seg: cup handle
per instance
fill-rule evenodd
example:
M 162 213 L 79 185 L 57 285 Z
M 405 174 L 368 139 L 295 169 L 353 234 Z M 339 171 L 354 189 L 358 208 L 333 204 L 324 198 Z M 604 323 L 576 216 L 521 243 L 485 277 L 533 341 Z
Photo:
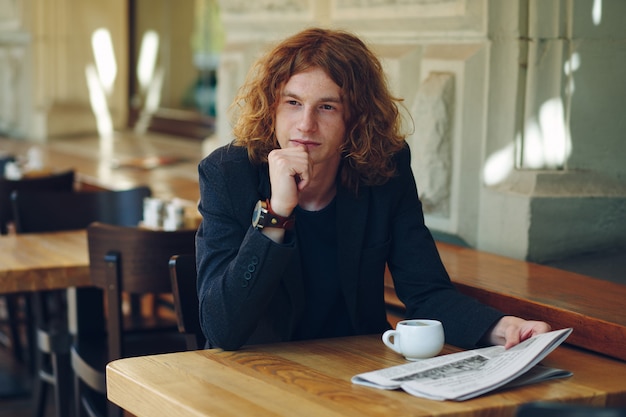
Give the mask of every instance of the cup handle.
M 390 330 L 392 329 L 385 331 L 382 336 L 382 340 L 385 345 L 396 352 L 401 354 L 402 353 L 400 349 L 396 344 L 399 339 L 399 335 L 397 331 L 395 330 Z

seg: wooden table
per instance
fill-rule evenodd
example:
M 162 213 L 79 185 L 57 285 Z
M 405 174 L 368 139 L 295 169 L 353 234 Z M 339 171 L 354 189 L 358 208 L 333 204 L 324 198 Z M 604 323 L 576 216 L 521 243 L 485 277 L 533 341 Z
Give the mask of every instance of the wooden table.
M 0 235 L 0 294 L 49 290 L 91 285 L 86 230 L 65 232 Z M 18 371 L 6 369 L 0 369 L 4 381 L 0 389 L 0 397 L 7 398 L 26 394 L 30 389 L 27 379 Z
M 49 290 L 90 285 L 88 249 L 86 230 L 75 231 L 6 235 L 0 236 L 0 293 L 8 293 Z
M 45 166 L 56 170 L 75 169 L 78 182 L 86 188 L 118 190 L 144 185 L 150 186 L 153 196 L 164 199 L 180 198 L 196 202 L 199 197 L 198 175 L 197 166 L 203 155 L 202 142 L 186 140 L 177 137 L 154 134 L 136 136 L 131 132 L 123 132 L 110 139 L 102 139 L 95 136 L 64 139 L 53 139 L 43 145 L 25 141 L 13 140 L 0 137 L 0 151 L 23 157 L 32 146 L 40 149 Z M 182 162 L 149 169 L 126 167 L 117 167 L 118 163 L 139 158 L 160 156 L 180 157 Z
M 463 402 L 442 402 L 417 398 L 402 391 L 387 391 L 355 385 L 350 382 L 352 375 L 406 362 L 401 357 L 384 346 L 378 335 L 255 346 L 232 352 L 216 349 L 120 359 L 107 366 L 107 386 L 109 399 L 138 417 L 181 416 L 359 416 L 450 416 L 454 415 L 513 416 L 517 407 L 524 402 L 539 400 L 619 406 L 626 404 L 626 363 L 565 346 L 559 347 L 546 358 L 545 365 L 572 370 L 575 376 L 491 394 Z M 446 346 L 444 354 L 456 350 Z

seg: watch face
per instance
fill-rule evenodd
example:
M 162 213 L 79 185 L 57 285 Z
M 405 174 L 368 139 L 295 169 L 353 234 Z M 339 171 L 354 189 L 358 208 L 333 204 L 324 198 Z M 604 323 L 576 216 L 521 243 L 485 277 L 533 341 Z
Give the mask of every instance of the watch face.
M 256 204 L 254 209 L 253 212 L 252 219 L 252 223 L 253 227 L 257 227 L 262 216 L 263 202 L 264 201 L 259 200 Z
M 257 229 L 261 229 L 265 227 L 276 228 L 282 228 L 286 230 L 293 228 L 294 221 L 293 216 L 287 217 L 283 217 L 273 212 L 269 203 L 269 201 L 265 201 L 259 200 L 254 208 L 252 218 L 252 226 Z

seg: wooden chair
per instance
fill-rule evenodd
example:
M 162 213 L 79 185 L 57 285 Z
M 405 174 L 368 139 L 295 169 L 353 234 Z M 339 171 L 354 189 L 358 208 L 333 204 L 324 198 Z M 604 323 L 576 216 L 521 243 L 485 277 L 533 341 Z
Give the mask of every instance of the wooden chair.
M 10 197 L 11 193 L 16 190 L 39 190 L 62 191 L 73 191 L 75 183 L 75 170 L 69 170 L 40 177 L 26 178 L 15 180 L 8 179 L 0 175 L 0 234 L 7 234 L 13 219 Z M 24 347 L 21 342 L 20 331 L 22 321 L 26 322 L 26 327 L 28 332 L 28 317 L 24 320 L 19 319 L 20 304 L 29 305 L 28 294 L 11 294 L 3 297 L 5 301 L 7 314 L 8 339 L 15 359 L 20 362 L 24 362 L 25 359 L 23 355 Z
M 12 193 L 11 199 L 16 231 L 21 233 L 55 231 L 60 230 L 85 229 L 90 223 L 95 221 L 122 226 L 137 226 L 143 217 L 143 199 L 151 196 L 151 189 L 147 186 L 139 186 L 131 189 L 115 191 L 55 192 L 37 192 L 17 191 Z
M 0 234 L 7 234 L 10 224 L 13 220 L 13 215 L 10 195 L 15 191 L 44 191 L 64 191 L 68 192 L 74 190 L 75 174 L 75 170 L 70 170 L 43 176 L 13 180 L 0 177 Z
M 141 221 L 143 213 L 143 198 L 151 196 L 151 189 L 145 185 L 131 189 L 118 191 L 63 192 L 14 190 L 11 197 L 16 233 L 46 232 L 64 230 L 84 229 L 93 221 L 102 221 L 120 225 L 136 225 Z M 35 372 L 33 395 L 36 408 L 36 416 L 40 417 L 44 416 L 48 387 L 53 386 L 57 417 L 69 415 L 71 411 L 72 383 L 70 357 L 71 336 L 67 327 L 67 309 L 64 290 L 32 293 L 32 313 L 36 329 Z
M 196 261 L 195 254 L 174 255 L 169 261 L 170 271 L 178 329 L 186 337 L 187 350 L 196 350 L 204 348 L 206 340 L 201 328 L 199 320 L 199 308 L 196 284 L 197 280 Z
M 183 253 L 193 253 L 195 249 L 195 230 L 162 231 L 133 227 L 124 227 L 95 223 L 87 228 L 91 277 L 96 287 L 76 289 L 76 311 L 71 313 L 70 324 L 75 334 L 75 341 L 71 349 L 71 361 L 75 376 L 76 416 L 91 415 L 102 415 L 105 407 L 107 416 L 121 416 L 123 411 L 113 404 L 105 401 L 106 388 L 105 367 L 108 362 L 124 357 L 186 350 L 185 338 L 177 331 L 175 318 L 151 316 L 153 322 L 148 327 L 144 320 L 139 327 L 136 317 L 125 315 L 122 310 L 122 293 L 142 295 L 172 293 L 168 262 L 173 255 Z M 104 291 L 104 306 L 102 295 L 97 295 L 96 289 Z

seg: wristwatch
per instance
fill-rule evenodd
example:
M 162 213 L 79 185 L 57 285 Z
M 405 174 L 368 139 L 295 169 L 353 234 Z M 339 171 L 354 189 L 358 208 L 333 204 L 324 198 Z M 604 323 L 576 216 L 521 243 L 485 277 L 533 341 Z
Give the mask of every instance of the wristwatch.
M 252 224 L 254 228 L 259 229 L 266 227 L 281 228 L 287 230 L 291 230 L 295 223 L 295 217 L 292 213 L 288 218 L 277 214 L 271 208 L 269 199 L 265 200 L 259 200 L 254 209 L 252 217 Z

